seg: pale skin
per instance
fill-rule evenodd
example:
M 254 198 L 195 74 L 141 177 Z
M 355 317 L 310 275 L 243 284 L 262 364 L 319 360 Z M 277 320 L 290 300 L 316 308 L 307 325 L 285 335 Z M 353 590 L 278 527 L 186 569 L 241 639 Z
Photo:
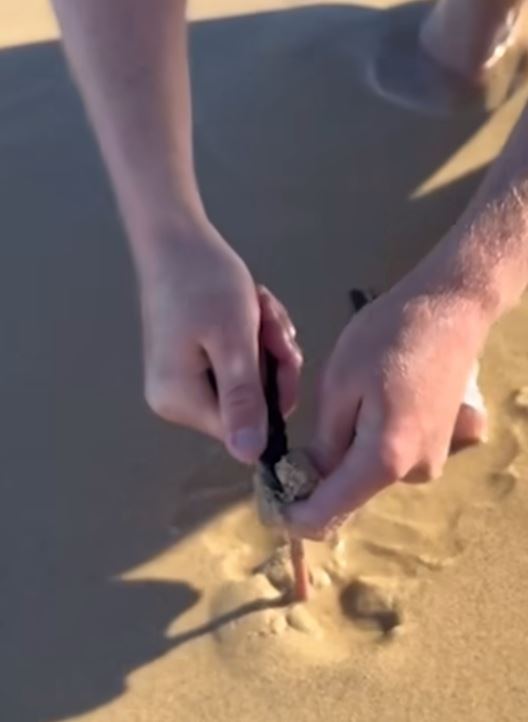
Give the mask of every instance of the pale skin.
M 62 26 L 66 49 L 105 157 L 126 226 L 137 273 L 143 323 L 146 399 L 154 411 L 170 421 L 189 426 L 223 441 L 231 453 L 243 463 L 256 460 L 266 442 L 266 412 L 259 367 L 259 342 L 279 359 L 279 379 L 283 409 L 287 413 L 294 404 L 301 360 L 293 328 L 285 309 L 269 291 L 257 288 L 248 269 L 208 220 L 199 195 L 193 167 L 184 3 L 177 0 L 78 0 L 57 0 L 55 7 Z M 218 387 L 218 399 L 204 371 L 211 367 Z
M 66 50 L 109 170 L 126 227 L 137 274 L 143 321 L 146 397 L 153 410 L 174 423 L 186 425 L 221 440 L 234 457 L 249 464 L 257 460 L 265 445 L 267 429 L 259 356 L 264 347 L 278 358 L 281 401 L 285 414 L 295 406 L 302 357 L 287 310 L 269 291 L 256 286 L 248 268 L 209 221 L 200 198 L 193 166 L 184 1 L 175 0 L 53 0 L 61 24 Z M 507 146 L 462 218 L 432 252 L 390 291 L 357 315 L 342 333 L 322 375 L 317 420 L 311 451 L 325 478 L 308 501 L 292 506 L 288 520 L 293 533 L 318 539 L 360 504 L 395 480 L 422 481 L 440 474 L 454 435 L 477 441 L 486 425 L 482 414 L 461 404 L 467 381 L 492 324 L 519 300 L 528 279 L 528 116 L 525 112 Z M 214 393 L 205 370 L 213 371 L 219 393 Z M 446 14 L 454 0 L 442 0 Z
M 460 75 L 470 82 L 477 83 L 485 82 L 486 73 L 495 62 L 499 62 L 510 44 L 526 31 L 520 16 L 522 10 L 526 18 L 527 7 L 524 0 L 441 0 L 437 0 L 421 29 L 420 36 L 421 42 L 427 53 L 443 66 Z

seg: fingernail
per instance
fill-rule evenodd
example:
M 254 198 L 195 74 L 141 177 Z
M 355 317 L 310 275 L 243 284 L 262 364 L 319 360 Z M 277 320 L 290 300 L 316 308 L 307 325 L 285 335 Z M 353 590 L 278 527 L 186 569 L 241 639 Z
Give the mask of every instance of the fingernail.
M 228 446 L 239 460 L 247 463 L 251 463 L 257 460 L 263 450 L 264 444 L 264 436 L 259 430 L 251 428 L 243 428 L 229 434 L 228 441 Z
M 308 538 L 317 541 L 321 541 L 325 535 L 324 529 L 315 524 L 311 514 L 305 512 L 304 502 L 299 502 L 289 507 L 285 507 L 281 510 L 286 526 L 293 535 L 302 538 Z

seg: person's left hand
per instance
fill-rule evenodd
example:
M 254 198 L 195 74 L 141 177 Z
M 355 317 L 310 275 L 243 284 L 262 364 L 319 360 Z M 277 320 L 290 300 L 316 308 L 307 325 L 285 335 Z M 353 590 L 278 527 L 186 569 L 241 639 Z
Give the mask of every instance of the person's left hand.
M 395 480 L 422 482 L 437 477 L 441 472 L 453 442 L 471 444 L 485 435 L 485 413 L 477 390 L 475 376 L 476 360 L 490 325 L 477 304 L 454 293 L 417 293 L 408 279 L 359 312 L 344 330 L 327 364 L 321 382 L 316 434 L 310 452 L 324 478 L 309 499 L 291 506 L 287 511 L 287 523 L 295 535 L 319 539 L 336 526 L 352 511 Z M 472 398 L 463 403 L 466 388 L 472 392 Z

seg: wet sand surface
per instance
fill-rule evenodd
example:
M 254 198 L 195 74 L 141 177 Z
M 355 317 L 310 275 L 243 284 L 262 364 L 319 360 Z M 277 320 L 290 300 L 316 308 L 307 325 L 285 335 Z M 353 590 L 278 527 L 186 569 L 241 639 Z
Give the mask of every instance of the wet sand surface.
M 361 509 L 334 540 L 307 548 L 316 590 L 306 606 L 285 605 L 281 597 L 290 577 L 278 539 L 259 526 L 249 496 L 251 473 L 228 461 L 220 448 L 152 418 L 142 400 L 139 332 L 133 278 L 122 231 L 99 158 L 58 47 L 54 25 L 44 2 L 4 0 L 0 9 L 0 334 L 2 443 L 0 447 L 0 720 L 7 722 L 53 722 L 66 719 L 93 722 L 287 722 L 369 722 L 522 721 L 526 719 L 528 659 L 528 492 L 525 482 L 528 465 L 528 304 L 523 303 L 494 329 L 482 361 L 481 385 L 491 412 L 490 443 L 454 456 L 441 480 L 424 487 L 396 486 Z M 308 436 L 316 374 L 349 313 L 347 291 L 352 286 L 384 288 L 412 266 L 457 218 L 524 105 L 523 91 L 488 118 L 471 108 L 454 116 L 423 115 L 394 105 L 372 92 L 369 77 L 387 29 L 402 9 L 382 4 L 202 1 L 191 6 L 197 164 L 206 204 L 213 219 L 261 279 L 286 302 L 298 327 L 307 360 L 302 406 L 292 423 L 292 436 L 300 444 Z

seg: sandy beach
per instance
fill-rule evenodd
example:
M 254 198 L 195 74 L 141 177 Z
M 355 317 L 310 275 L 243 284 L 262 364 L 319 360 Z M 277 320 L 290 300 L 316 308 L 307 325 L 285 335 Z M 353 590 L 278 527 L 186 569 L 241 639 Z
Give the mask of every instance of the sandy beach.
M 143 401 L 139 322 L 133 275 L 124 236 L 105 172 L 60 50 L 56 25 L 44 0 L 3 0 L 0 7 L 0 364 L 3 371 L 0 386 L 0 721 L 5 722 L 291 722 L 525 722 L 528 702 L 528 487 L 528 304 L 527 300 L 495 326 L 482 359 L 480 384 L 492 417 L 488 443 L 453 456 L 442 478 L 426 486 L 395 485 L 357 512 L 335 539 L 306 547 L 315 589 L 307 605 L 280 605 L 284 568 L 278 539 L 259 525 L 250 494 L 251 470 L 235 465 L 217 445 L 155 419 Z M 462 211 L 524 106 L 523 89 L 490 116 L 470 108 L 451 116 L 426 115 L 389 102 L 372 90 L 371 73 L 388 28 L 410 13 L 418 17 L 426 6 L 367 0 L 363 3 L 245 0 L 198 0 L 190 5 L 196 162 L 209 215 L 261 280 L 286 303 L 298 328 L 306 359 L 301 406 L 291 423 L 291 437 L 301 445 L 309 436 L 316 376 L 348 314 L 348 288 L 387 288 L 432 247 Z

